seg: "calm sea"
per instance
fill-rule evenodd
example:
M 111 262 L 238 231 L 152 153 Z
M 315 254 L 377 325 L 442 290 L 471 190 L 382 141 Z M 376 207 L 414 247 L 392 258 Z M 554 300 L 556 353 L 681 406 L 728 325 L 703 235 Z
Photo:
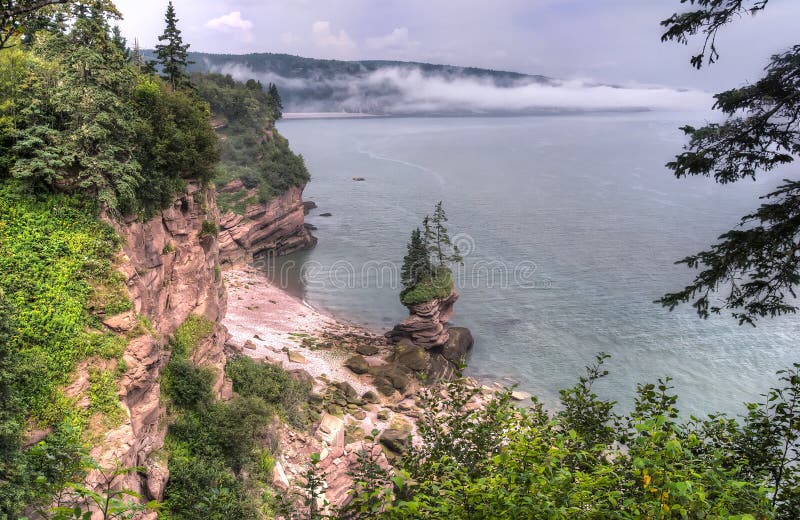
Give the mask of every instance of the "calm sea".
M 586 364 L 601 350 L 612 355 L 609 377 L 597 388 L 600 394 L 629 406 L 637 384 L 671 375 L 684 412 L 741 411 L 740 402 L 756 400 L 776 380 L 774 372 L 800 359 L 800 321 L 793 317 L 761 321 L 757 328 L 739 325 L 729 316 L 701 320 L 687 307 L 671 313 L 652 302 L 666 292 L 680 289 L 693 277 L 691 271 L 673 261 L 708 246 L 721 233 L 735 226 L 781 178 L 780 173 L 726 187 L 704 179 L 677 180 L 663 166 L 681 148 L 685 138 L 677 128 L 684 123 L 702 123 L 703 115 L 652 113 L 501 118 L 397 118 L 281 121 L 279 127 L 296 152 L 303 154 L 313 177 L 305 196 L 319 205 L 306 220 L 318 227 L 319 245 L 312 251 L 282 259 L 283 268 L 304 266 L 287 277 L 286 283 L 314 306 L 376 330 L 387 330 L 407 314 L 398 301 L 398 271 L 409 233 L 441 199 L 449 217 L 450 234 L 465 253 L 465 265 L 457 274 L 460 293 L 454 323 L 470 327 L 477 341 L 468 359 L 470 375 L 489 381 L 513 382 L 553 404 L 560 388 L 572 385 Z

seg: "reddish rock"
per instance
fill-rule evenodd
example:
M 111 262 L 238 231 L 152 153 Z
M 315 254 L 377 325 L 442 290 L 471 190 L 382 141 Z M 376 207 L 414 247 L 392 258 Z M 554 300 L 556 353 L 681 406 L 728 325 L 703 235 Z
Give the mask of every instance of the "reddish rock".
M 406 306 L 409 310 L 409 317 L 385 335 L 390 342 L 396 343 L 405 338 L 418 345 L 428 348 L 432 348 L 444 345 L 449 338 L 449 331 L 446 324 L 452 317 L 454 304 L 460 295 L 453 289 L 448 297 L 443 299 L 435 299 L 419 304 Z
M 143 473 L 133 472 L 121 477 L 119 485 L 150 499 L 162 499 L 168 475 L 167 467 L 157 458 L 150 456 L 162 447 L 168 422 L 164 419 L 165 409 L 161 401 L 160 376 L 168 362 L 169 350 L 165 345 L 168 339 L 190 314 L 197 314 L 215 322 L 225 313 L 226 295 L 219 272 L 219 254 L 217 241 L 211 236 L 202 236 L 202 222 L 217 220 L 218 214 L 213 191 L 190 181 L 185 192 L 176 196 L 170 206 L 144 221 L 133 218 L 120 221 L 105 217 L 123 239 L 123 250 L 119 259 L 119 269 L 124 276 L 135 311 L 107 318 L 104 323 L 112 330 L 123 333 L 136 325 L 136 313 L 148 316 L 156 335 L 147 334 L 131 339 L 123 353 L 126 370 L 120 379 L 119 391 L 126 418 L 120 426 L 106 433 L 103 442 L 97 443 L 91 454 L 103 467 L 123 466 L 145 468 Z M 224 397 L 230 392 L 223 376 L 225 361 L 223 350 L 228 334 L 220 325 L 192 352 L 192 361 L 211 368 L 217 376 L 213 385 L 218 394 Z M 102 477 L 93 471 L 86 480 L 90 488 L 102 484 Z M 71 387 L 80 387 L 86 376 L 79 368 L 76 379 Z
M 248 206 L 244 216 L 228 212 L 220 218 L 219 244 L 222 260 L 232 263 L 241 263 L 261 254 L 282 255 L 312 247 L 316 244 L 316 240 L 304 225 L 305 212 L 302 197 L 303 187 L 292 187 L 281 195 L 273 198 L 267 202 Z

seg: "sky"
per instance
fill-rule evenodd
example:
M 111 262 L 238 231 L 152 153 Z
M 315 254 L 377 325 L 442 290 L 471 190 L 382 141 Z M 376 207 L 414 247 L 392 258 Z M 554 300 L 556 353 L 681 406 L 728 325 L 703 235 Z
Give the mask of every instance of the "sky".
M 622 85 L 659 85 L 715 91 L 727 89 L 758 79 L 771 54 L 784 50 L 796 42 L 800 5 L 799 0 L 772 0 L 764 12 L 735 22 L 721 33 L 717 43 L 723 57 L 714 66 L 697 71 L 689 65 L 689 56 L 700 47 L 700 39 L 687 46 L 659 42 L 662 29 L 658 22 L 685 7 L 677 0 L 173 0 L 184 39 L 194 51 L 221 53 L 277 52 L 316 58 L 345 59 L 391 59 L 471 66 Z M 124 17 L 119 25 L 130 42 L 137 38 L 143 48 L 153 48 L 162 29 L 167 0 L 114 0 Z

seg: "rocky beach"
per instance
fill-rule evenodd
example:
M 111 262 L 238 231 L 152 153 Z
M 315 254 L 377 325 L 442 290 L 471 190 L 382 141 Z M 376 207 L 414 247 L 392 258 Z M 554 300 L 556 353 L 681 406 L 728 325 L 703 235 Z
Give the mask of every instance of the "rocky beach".
M 309 381 L 313 385 L 312 406 L 317 416 L 309 432 L 295 431 L 284 425 L 279 426 L 281 452 L 273 472 L 273 485 L 286 492 L 296 489 L 307 469 L 312 454 L 318 453 L 325 483 L 325 500 L 334 507 L 347 502 L 352 481 L 348 474 L 357 462 L 358 452 L 372 445 L 363 441 L 375 430 L 380 431 L 373 454 L 378 463 L 387 466 L 408 447 L 409 437 L 414 438 L 417 420 L 422 414 L 416 394 L 425 385 L 452 375 L 459 360 L 472 343 L 467 329 L 452 328 L 449 335 L 441 335 L 446 319 L 444 313 L 431 312 L 431 305 L 426 306 L 426 313 L 437 320 L 426 328 L 421 323 L 425 318 L 413 314 L 386 337 L 337 320 L 316 310 L 272 283 L 259 271 L 249 266 L 228 270 L 223 274 L 228 294 L 228 310 L 222 322 L 230 334 L 225 347 L 229 355 L 245 355 L 260 361 L 280 366 L 296 378 Z M 416 345 L 403 335 L 404 330 L 409 333 L 416 330 L 438 330 L 442 341 L 430 339 L 431 349 Z M 449 315 L 456 296 L 442 302 Z M 494 390 L 484 386 L 483 395 L 490 395 Z

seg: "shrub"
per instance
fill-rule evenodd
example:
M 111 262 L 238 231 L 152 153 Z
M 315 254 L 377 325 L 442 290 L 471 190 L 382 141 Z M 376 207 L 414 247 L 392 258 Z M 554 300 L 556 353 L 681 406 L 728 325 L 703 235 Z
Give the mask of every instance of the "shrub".
M 194 457 L 177 454 L 170 459 L 170 474 L 164 497 L 164 507 L 169 513 L 168 518 L 175 520 L 189 519 L 194 520 L 198 518 L 217 520 L 239 519 L 246 520 L 258 518 L 256 511 L 250 504 L 242 484 L 230 469 L 226 468 L 223 461 L 215 458 Z
M 444 395 L 439 387 L 422 391 L 423 415 L 417 423 L 422 442 L 400 459 L 394 477 L 365 459 L 355 474 L 354 500 L 346 509 L 347 518 L 451 518 L 455 519 L 578 518 L 739 518 L 797 518 L 800 439 L 796 427 L 800 397 L 800 364 L 780 373 L 782 388 L 770 390 L 763 405 L 750 405 L 742 423 L 719 415 L 681 422 L 668 379 L 655 384 L 638 385 L 634 411 L 621 418 L 612 413 L 613 403 L 602 401 L 591 390 L 591 383 L 607 374 L 601 367 L 607 356 L 601 354 L 576 385 L 561 393 L 564 411 L 550 416 L 536 400 L 530 409 L 519 409 L 510 402 L 510 390 L 495 394 L 482 409 L 468 405 L 477 392 L 459 378 L 444 385 Z
M 281 413 L 290 425 L 299 428 L 306 426 L 309 419 L 307 402 L 312 386 L 307 382 L 296 380 L 288 373 L 279 367 L 264 363 L 259 363 L 246 356 L 240 356 L 228 361 L 226 368 L 226 373 L 233 383 L 233 389 L 244 397 L 258 397 L 271 404 L 277 405 Z
M 201 229 L 201 236 L 216 236 L 218 232 L 218 228 L 216 223 L 212 221 L 203 221 Z
M 209 404 L 213 399 L 212 384 L 215 378 L 213 371 L 206 367 L 199 367 L 185 359 L 175 359 L 170 362 L 165 372 L 162 382 L 162 387 L 165 393 L 176 406 L 183 408 L 194 408 Z
M 129 309 L 131 305 L 123 281 L 113 267 L 114 257 L 119 248 L 119 240 L 111 227 L 98 221 L 96 205 L 78 198 L 44 193 L 34 198 L 24 193 L 18 183 L 6 180 L 0 184 L 0 290 L 16 316 L 8 342 L 19 357 L 15 364 L 20 377 L 14 391 L 26 404 L 26 412 L 41 420 L 50 413 L 57 387 L 68 383 L 76 362 L 90 356 L 117 357 L 125 346 L 125 340 L 101 329 L 99 317 L 92 314 Z
M 115 371 L 109 370 L 99 370 L 93 369 L 89 371 L 89 387 L 88 391 L 89 403 L 89 411 L 92 413 L 98 413 L 105 416 L 108 427 L 112 427 L 120 425 L 124 418 L 124 412 L 120 404 L 116 376 Z

